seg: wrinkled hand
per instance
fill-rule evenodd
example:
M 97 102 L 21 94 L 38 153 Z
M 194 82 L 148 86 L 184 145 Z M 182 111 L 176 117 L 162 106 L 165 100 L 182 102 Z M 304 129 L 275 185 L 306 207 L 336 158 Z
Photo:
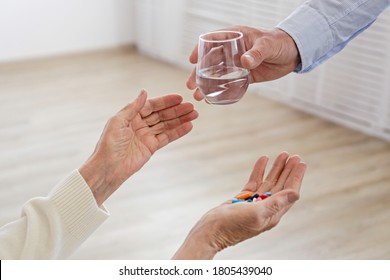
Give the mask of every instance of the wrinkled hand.
M 284 152 L 279 155 L 275 161 L 268 175 L 264 178 L 265 169 L 269 158 L 265 156 L 259 158 L 254 167 L 249 179 L 240 194 L 247 193 L 255 193 L 262 194 L 268 191 L 272 192 L 272 196 L 261 201 L 233 203 L 229 200 L 206 213 L 193 228 L 183 244 L 174 257 L 174 259 L 212 259 L 216 253 L 230 246 L 233 246 L 243 241 L 258 235 L 263 232 L 271 229 L 276 226 L 282 217 L 293 205 L 298 200 L 301 185 L 306 168 L 306 165 L 301 160 L 299 156 L 295 156 L 289 157 L 288 153 Z
M 237 27 L 225 28 L 225 30 L 232 30 L 241 31 L 244 35 L 244 41 L 245 47 L 248 51 L 241 56 L 241 64 L 246 68 L 250 70 L 250 83 L 255 83 L 274 80 L 283 77 L 294 70 L 300 62 L 298 50 L 292 38 L 285 32 L 277 28 L 268 31 L 244 26 L 235 26 Z M 196 89 L 196 72 L 194 68 L 187 82 L 187 87 L 192 90 L 195 90 L 194 95 L 195 100 L 201 101 L 204 98 L 199 89 Z M 192 64 L 196 64 L 198 60 L 197 45 L 193 50 L 189 59 Z
M 126 106 L 108 121 L 92 155 L 79 171 L 91 188 L 98 204 L 101 205 L 119 186 L 144 165 L 157 150 L 165 146 L 171 142 L 189 133 L 192 129 L 192 125 L 191 121 L 197 118 L 198 114 L 191 103 L 182 103 L 183 99 L 180 95 L 173 94 L 151 99 L 147 99 L 147 95 L 146 91 L 142 91 L 136 100 Z

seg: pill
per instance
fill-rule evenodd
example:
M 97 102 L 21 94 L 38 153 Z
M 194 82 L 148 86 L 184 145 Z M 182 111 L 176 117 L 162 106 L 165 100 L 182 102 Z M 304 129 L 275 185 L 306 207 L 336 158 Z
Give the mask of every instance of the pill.
M 267 198 L 270 196 L 268 196 L 264 194 L 263 194 L 259 196 L 262 200 Z
M 241 199 L 233 199 L 232 202 L 233 203 L 245 202 L 247 200 Z
M 245 199 L 243 200 L 248 199 L 253 195 L 251 193 L 245 193 L 241 194 L 235 197 L 238 199 Z
M 256 202 L 257 198 L 255 196 L 252 201 L 255 202 Z
M 258 195 L 257 193 L 253 195 L 252 194 L 251 199 L 258 198 L 259 197 L 259 193 Z
M 268 191 L 269 192 L 264 192 L 265 195 L 270 196 L 272 195 L 272 193 Z

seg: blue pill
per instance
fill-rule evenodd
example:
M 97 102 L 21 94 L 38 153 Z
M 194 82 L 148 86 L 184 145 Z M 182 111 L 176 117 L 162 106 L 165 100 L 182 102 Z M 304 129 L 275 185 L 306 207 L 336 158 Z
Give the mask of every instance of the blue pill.
M 241 199 L 233 199 L 232 202 L 233 203 L 245 202 L 247 200 Z
M 272 195 L 272 193 L 268 191 L 269 192 L 264 192 L 265 195 L 270 196 Z

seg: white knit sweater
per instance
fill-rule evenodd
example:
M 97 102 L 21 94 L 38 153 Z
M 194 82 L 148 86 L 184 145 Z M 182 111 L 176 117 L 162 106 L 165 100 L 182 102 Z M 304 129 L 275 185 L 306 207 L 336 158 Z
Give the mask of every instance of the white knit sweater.
M 0 259 L 64 259 L 69 257 L 109 216 L 108 211 L 103 206 L 99 208 L 88 185 L 78 171 L 75 170 L 63 180 L 57 184 L 51 192 L 45 197 L 37 197 L 30 200 L 23 206 L 21 218 L 5 225 L 0 228 Z

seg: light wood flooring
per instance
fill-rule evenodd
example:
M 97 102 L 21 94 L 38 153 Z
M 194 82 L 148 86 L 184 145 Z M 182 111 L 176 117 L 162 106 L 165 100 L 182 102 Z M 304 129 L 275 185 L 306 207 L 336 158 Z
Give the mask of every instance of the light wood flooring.
M 292 154 L 299 154 L 308 165 L 300 200 L 285 216 L 277 227 L 272 230 L 218 254 L 216 259 L 390 259 L 390 143 L 337 125 L 260 96 L 251 89 L 240 102 L 230 106 L 214 106 L 194 101 L 200 116 L 190 134 L 156 153 L 150 162 L 138 173 L 127 181 L 105 204 L 112 215 L 71 258 L 76 259 L 170 259 L 194 223 L 208 210 L 236 193 L 247 180 L 253 165 L 259 156 L 266 154 L 273 158 L 284 149 Z M 143 87 L 152 97 L 174 92 L 182 94 L 186 100 L 192 101 L 192 93 L 184 87 L 189 71 L 147 57 L 129 48 L 122 48 L 95 52 L 4 64 L 0 64 L 0 225 L 16 219 L 24 202 L 34 196 L 45 195 L 58 181 L 80 165 L 91 154 L 107 119 L 128 102 L 134 99 Z

